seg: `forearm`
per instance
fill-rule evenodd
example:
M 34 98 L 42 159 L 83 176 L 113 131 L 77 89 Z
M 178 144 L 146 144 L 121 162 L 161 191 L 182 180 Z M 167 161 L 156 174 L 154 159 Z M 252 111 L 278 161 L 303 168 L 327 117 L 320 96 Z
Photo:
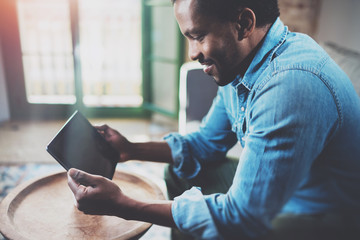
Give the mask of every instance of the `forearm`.
M 128 155 L 129 160 L 143 160 L 156 162 L 173 163 L 173 161 L 170 147 L 169 146 L 165 141 L 161 142 L 155 142 L 137 143 L 133 143 L 131 147 L 131 151 L 129 151 L 129 157 Z
M 122 209 L 126 208 L 122 212 L 121 207 L 117 215 L 124 218 L 128 220 L 134 220 L 146 222 L 168 227 L 176 228 L 171 212 L 172 202 L 163 200 L 164 201 L 151 201 L 145 202 L 139 201 L 129 198 L 126 200 L 127 206 L 122 206 Z M 124 201 L 124 199 L 121 200 Z

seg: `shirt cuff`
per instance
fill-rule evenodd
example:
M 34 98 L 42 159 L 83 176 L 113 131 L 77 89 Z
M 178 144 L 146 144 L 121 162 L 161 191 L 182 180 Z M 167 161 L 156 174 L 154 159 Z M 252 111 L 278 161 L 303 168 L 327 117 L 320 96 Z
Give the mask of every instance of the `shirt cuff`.
M 164 137 L 164 139 L 168 144 L 171 150 L 173 159 L 174 160 L 173 169 L 176 175 L 181 178 L 190 179 L 194 178 L 200 172 L 201 168 L 201 164 L 192 157 L 191 158 L 190 150 L 186 141 L 184 137 L 177 133 L 172 133 Z
M 179 230 L 183 232 L 191 235 L 196 238 L 208 240 L 219 240 L 224 239 L 218 235 L 219 233 L 210 213 L 206 202 L 199 188 L 194 187 L 187 191 L 186 191 L 180 196 L 175 198 L 172 207 L 172 215 L 175 222 Z

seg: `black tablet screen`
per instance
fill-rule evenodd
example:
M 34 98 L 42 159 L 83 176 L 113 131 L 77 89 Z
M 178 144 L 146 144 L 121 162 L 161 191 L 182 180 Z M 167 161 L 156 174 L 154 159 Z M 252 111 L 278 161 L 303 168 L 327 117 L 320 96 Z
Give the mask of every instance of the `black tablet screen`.
M 119 154 L 97 131 L 90 123 L 80 112 L 76 111 L 69 119 L 63 127 L 49 144 L 47 147 L 47 151 L 67 170 L 71 168 L 76 168 L 92 174 L 102 175 L 112 180 Z

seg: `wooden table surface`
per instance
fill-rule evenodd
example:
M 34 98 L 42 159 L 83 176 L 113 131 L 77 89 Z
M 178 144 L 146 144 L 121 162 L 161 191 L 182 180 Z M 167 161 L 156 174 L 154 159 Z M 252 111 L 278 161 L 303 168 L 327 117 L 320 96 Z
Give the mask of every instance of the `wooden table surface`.
M 143 234 L 151 227 L 151 224 L 142 222 L 132 221 L 128 221 L 121 218 L 109 216 L 96 216 L 86 215 L 79 211 L 74 205 L 74 198 L 72 193 L 67 184 L 67 179 L 66 172 L 60 172 L 27 182 L 15 188 L 0 204 L 0 231 L 6 238 L 13 239 L 47 239 L 130 239 Z M 121 171 L 116 171 L 113 181 L 118 184 L 123 191 L 131 197 L 138 199 L 165 199 L 163 194 L 159 187 L 143 177 Z

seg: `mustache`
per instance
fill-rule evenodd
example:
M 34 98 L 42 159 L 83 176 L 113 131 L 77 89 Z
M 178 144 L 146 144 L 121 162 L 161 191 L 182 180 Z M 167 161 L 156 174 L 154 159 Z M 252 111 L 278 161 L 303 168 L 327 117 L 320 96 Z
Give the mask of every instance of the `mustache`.
M 210 59 L 202 59 L 204 58 L 198 60 L 201 65 L 211 65 L 215 63 L 215 62 Z

